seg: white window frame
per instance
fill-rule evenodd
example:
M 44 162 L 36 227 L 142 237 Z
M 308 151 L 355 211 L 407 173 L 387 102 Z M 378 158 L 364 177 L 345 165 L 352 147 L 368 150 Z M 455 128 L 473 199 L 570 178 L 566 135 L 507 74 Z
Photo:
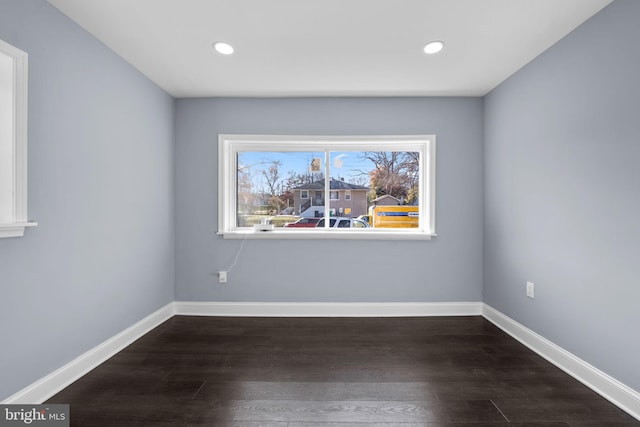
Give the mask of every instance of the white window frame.
M 436 135 L 313 136 L 307 135 L 254 135 L 220 134 L 218 140 L 218 234 L 227 239 L 364 239 L 427 240 L 436 236 L 435 227 L 435 196 Z M 303 151 L 325 152 L 325 176 L 330 176 L 329 163 L 330 152 L 339 151 L 408 151 L 419 152 L 419 167 L 420 173 L 419 182 L 420 218 L 418 228 L 404 229 L 380 229 L 336 230 L 328 227 L 313 229 L 277 229 L 270 231 L 254 231 L 254 229 L 237 227 L 237 166 L 238 153 L 246 151 L 267 152 Z M 325 205 L 329 206 L 329 179 L 325 179 Z
M 300 195 L 300 199 L 309 199 L 309 190 L 299 190 L 301 191 Z
M 28 221 L 27 208 L 27 144 L 28 58 L 28 54 L 0 39 L 0 54 L 13 60 L 13 79 L 12 110 L 13 114 L 12 121 L 12 137 L 8 140 L 0 140 L 0 144 L 8 144 L 8 150 L 12 157 L 12 167 L 10 171 L 0 170 L 0 179 L 8 179 L 12 181 L 12 196 L 1 197 L 0 204 L 7 205 L 12 213 L 9 221 L 0 221 L 0 238 L 24 236 L 25 227 L 38 225 L 37 223 Z
M 340 200 L 339 193 L 340 193 L 339 190 L 330 190 L 329 193 L 329 200 L 332 201 L 336 201 Z M 336 197 L 332 197 L 332 196 L 334 193 Z
M 351 200 L 351 191 L 349 190 L 345 190 L 344 193 L 344 200 Z

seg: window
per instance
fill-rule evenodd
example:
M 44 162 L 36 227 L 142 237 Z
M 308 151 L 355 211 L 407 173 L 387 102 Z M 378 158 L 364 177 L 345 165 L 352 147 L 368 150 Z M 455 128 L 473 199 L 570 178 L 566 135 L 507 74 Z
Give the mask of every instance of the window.
M 0 237 L 18 237 L 23 235 L 25 227 L 37 224 L 27 221 L 27 74 L 27 54 L 0 39 Z
M 219 168 L 218 233 L 227 238 L 300 238 L 428 239 L 435 235 L 435 135 L 403 136 L 290 136 L 268 135 L 219 135 Z M 260 224 L 273 224 L 273 230 L 266 232 Z M 258 206 L 251 202 L 258 197 L 265 202 Z M 303 221 L 312 218 L 318 221 Z

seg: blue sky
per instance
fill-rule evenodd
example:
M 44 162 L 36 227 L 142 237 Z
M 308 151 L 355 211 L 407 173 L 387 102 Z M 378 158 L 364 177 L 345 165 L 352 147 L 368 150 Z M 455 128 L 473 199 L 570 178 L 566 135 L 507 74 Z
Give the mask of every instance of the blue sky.
M 325 152 L 242 152 L 238 154 L 238 163 L 239 167 L 250 169 L 254 178 L 254 184 L 258 187 L 261 177 L 261 170 L 266 169 L 270 166 L 273 161 L 279 161 L 283 164 L 280 169 L 280 176 L 286 179 L 289 175 L 289 171 L 294 171 L 298 174 L 305 174 L 309 172 L 310 164 L 314 158 L 319 158 L 321 163 L 320 166 L 323 173 L 325 166 Z M 360 152 L 337 152 L 331 152 L 331 163 L 330 168 L 332 178 L 338 179 L 343 178 L 348 182 L 357 179 L 364 180 L 363 185 L 368 185 L 369 179 L 367 175 L 362 175 L 361 171 L 370 171 L 374 166 L 370 160 L 360 159 Z

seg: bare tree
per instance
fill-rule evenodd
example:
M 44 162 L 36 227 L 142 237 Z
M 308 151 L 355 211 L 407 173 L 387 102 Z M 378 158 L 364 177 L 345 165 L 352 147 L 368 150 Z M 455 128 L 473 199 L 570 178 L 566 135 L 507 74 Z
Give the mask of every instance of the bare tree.
M 277 193 L 277 186 L 280 179 L 280 167 L 282 166 L 282 162 L 274 160 L 267 169 L 263 169 L 261 172 L 263 176 L 268 187 L 269 193 L 274 197 Z
M 362 175 L 355 175 L 357 176 L 353 176 L 349 177 L 348 181 L 351 185 L 352 184 L 363 186 L 367 186 L 371 183 L 368 182 L 370 181 L 369 177 Z
M 238 205 L 239 211 L 249 212 L 251 206 L 254 200 L 253 184 L 252 180 L 252 176 L 250 168 L 244 167 L 238 167 Z
M 419 152 L 399 152 L 377 151 L 375 152 L 365 152 L 360 156 L 364 159 L 370 160 L 374 165 L 375 169 L 368 172 L 370 179 L 370 184 L 374 196 L 390 195 L 409 203 L 413 202 L 417 194 L 417 188 L 419 176 Z
M 310 173 L 312 172 L 300 173 L 293 170 L 288 171 L 288 176 L 285 181 L 284 188 L 290 189 L 315 182 L 324 178 L 324 173 L 320 172 Z
M 278 188 L 280 181 L 280 167 L 282 166 L 282 162 L 277 160 L 273 160 L 268 168 L 261 171 L 265 182 L 268 188 L 268 191 L 271 197 L 270 198 L 269 203 L 275 207 L 278 212 L 283 207 L 283 202 L 280 198 L 278 194 Z

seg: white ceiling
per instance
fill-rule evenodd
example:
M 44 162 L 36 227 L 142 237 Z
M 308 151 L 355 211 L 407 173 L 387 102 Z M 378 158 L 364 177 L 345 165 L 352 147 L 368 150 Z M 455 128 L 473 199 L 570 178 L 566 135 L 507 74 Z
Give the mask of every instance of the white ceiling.
M 47 0 L 112 49 L 157 84 L 175 97 L 242 96 L 482 96 L 612 1 L 608 0 Z M 446 42 L 445 50 L 435 55 L 424 55 L 423 46 L 432 39 Z M 222 39 L 236 47 L 233 56 L 216 54 L 211 44 Z

